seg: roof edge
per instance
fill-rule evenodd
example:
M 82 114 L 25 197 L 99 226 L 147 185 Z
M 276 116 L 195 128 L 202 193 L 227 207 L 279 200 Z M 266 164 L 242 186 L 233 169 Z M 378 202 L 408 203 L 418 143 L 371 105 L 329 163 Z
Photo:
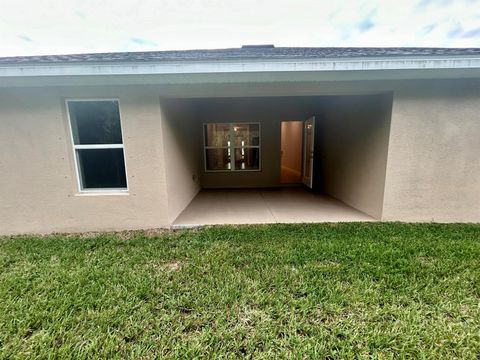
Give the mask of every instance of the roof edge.
M 261 72 L 265 73 L 280 72 L 330 72 L 337 71 L 341 72 L 362 71 L 414 70 L 445 69 L 480 69 L 480 54 L 474 56 L 439 56 L 405 57 L 317 59 L 245 59 L 216 61 L 172 61 L 126 62 L 80 63 L 82 62 L 45 64 L 0 64 L 0 77 L 23 77 L 90 76 L 143 75 L 213 74 L 218 73 L 254 73 Z

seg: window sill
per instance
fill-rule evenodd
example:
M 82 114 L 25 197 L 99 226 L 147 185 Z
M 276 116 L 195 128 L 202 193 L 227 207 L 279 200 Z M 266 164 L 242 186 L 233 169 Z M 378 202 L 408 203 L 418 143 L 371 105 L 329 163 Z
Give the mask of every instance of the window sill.
M 75 192 L 74 196 L 82 197 L 87 196 L 87 197 L 92 196 L 126 196 L 130 195 L 128 191 L 84 191 L 76 193 Z
M 208 173 L 240 173 L 257 172 L 261 172 L 261 169 L 253 169 L 249 170 L 206 170 L 203 172 Z

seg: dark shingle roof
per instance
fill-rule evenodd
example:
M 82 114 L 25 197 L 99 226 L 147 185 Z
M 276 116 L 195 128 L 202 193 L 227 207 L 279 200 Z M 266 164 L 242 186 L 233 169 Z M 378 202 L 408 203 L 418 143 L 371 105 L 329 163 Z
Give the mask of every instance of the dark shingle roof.
M 310 59 L 333 58 L 380 57 L 405 57 L 428 56 L 451 56 L 480 55 L 480 48 L 411 48 L 401 47 L 397 48 L 349 47 L 308 47 L 245 46 L 241 48 L 202 50 L 131 52 L 99 53 L 62 55 L 29 56 L 7 57 L 0 58 L 0 64 L 37 63 L 56 63 L 87 62 L 91 63 L 114 62 L 138 62 L 161 61 L 204 61 L 250 59 Z

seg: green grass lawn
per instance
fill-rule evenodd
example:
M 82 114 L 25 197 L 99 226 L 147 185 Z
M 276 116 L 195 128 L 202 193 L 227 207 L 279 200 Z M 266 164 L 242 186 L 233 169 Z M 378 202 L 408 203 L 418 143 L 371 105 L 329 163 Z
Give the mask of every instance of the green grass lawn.
M 269 225 L 265 226 L 213 227 L 200 230 L 151 234 L 142 232 L 93 235 L 33 237 L 29 236 L 0 238 L 0 358 L 193 358 L 197 357 L 224 358 L 350 358 L 359 357 L 388 358 L 478 358 L 480 353 L 480 225 L 420 225 L 371 223 L 363 224 Z

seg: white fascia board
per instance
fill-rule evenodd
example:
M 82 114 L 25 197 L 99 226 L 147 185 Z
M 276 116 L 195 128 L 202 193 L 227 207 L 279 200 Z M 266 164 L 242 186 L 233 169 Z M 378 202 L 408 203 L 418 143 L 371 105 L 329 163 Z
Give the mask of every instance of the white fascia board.
M 480 69 L 480 56 L 448 56 L 436 57 L 414 57 L 335 59 L 275 60 L 238 60 L 206 61 L 145 62 L 73 63 L 19 64 L 8 64 L 0 65 L 0 78 L 17 77 L 69 76 L 124 75 L 159 75 L 241 73 L 304 72 L 338 72 L 388 70 Z

